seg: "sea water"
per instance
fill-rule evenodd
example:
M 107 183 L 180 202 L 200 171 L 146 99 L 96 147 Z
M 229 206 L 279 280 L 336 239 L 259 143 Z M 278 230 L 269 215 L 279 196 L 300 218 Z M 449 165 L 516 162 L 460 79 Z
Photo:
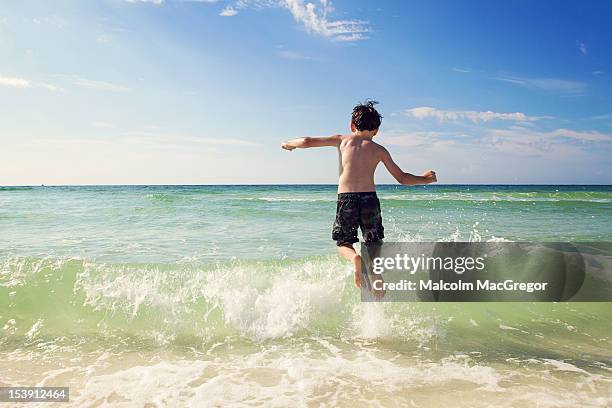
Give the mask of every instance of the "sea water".
M 146 186 L 0 187 L 0 386 L 70 386 L 70 406 L 244 406 L 434 406 L 583 407 L 612 405 L 612 310 L 611 303 L 362 303 L 353 283 L 350 265 L 337 257 L 331 235 L 336 195 L 335 186 Z M 436 185 L 415 187 L 379 186 L 387 241 L 612 241 L 612 186 L 455 186 Z

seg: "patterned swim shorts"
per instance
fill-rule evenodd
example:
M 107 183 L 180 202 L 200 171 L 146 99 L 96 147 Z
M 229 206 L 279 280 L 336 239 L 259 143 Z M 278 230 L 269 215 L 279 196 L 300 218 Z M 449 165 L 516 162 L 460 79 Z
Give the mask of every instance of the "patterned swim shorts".
M 366 244 L 378 242 L 384 238 L 384 229 L 382 224 L 382 220 L 379 200 L 375 192 L 358 192 L 354 193 L 342 193 L 338 194 L 336 218 L 332 230 L 332 239 L 335 240 L 338 246 L 351 246 L 358 241 L 358 228 L 360 228 Z

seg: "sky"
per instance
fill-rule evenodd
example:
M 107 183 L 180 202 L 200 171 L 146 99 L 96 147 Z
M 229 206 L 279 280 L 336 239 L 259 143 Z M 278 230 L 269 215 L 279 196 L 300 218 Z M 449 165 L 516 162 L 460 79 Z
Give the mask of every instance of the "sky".
M 324 136 L 349 132 L 350 114 L 355 103 L 370 98 L 379 101 L 378 109 L 384 117 L 377 141 L 386 146 L 403 170 L 415 174 L 436 169 L 440 183 L 535 184 L 612 184 L 612 33 L 610 1 L 483 1 L 245 0 L 108 0 L 0 1 L 0 185 L 109 184 L 211 184 L 336 183 L 337 155 L 333 148 L 282 151 L 281 141 L 302 136 Z M 378 183 L 394 182 L 381 165 L 375 174 Z

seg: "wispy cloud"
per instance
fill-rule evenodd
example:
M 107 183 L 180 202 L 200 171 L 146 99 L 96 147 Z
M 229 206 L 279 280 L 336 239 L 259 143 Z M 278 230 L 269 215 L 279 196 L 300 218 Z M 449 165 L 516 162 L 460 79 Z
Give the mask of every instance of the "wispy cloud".
M 84 88 L 100 90 L 104 91 L 117 92 L 124 92 L 132 90 L 127 87 L 115 84 L 108 82 L 88 79 L 82 78 L 77 78 L 72 82 L 76 85 Z
M 464 137 L 467 135 L 450 132 L 428 131 L 413 131 L 411 132 L 398 132 L 384 133 L 380 136 L 383 144 L 392 146 L 428 148 L 447 146 L 457 143 L 456 138 L 460 137 Z
M 578 46 L 578 47 L 580 51 L 583 55 L 587 55 L 588 49 L 586 44 L 581 42 L 580 42 Z
M 452 71 L 460 73 L 468 73 L 473 72 L 469 69 L 463 68 L 454 67 L 453 66 Z
M 440 151 L 449 148 L 455 149 L 460 148 L 464 149 L 502 153 L 511 153 L 520 157 L 551 155 L 555 158 L 557 154 L 578 154 L 590 148 L 596 148 L 602 144 L 612 143 L 612 135 L 596 131 L 580 131 L 562 128 L 549 131 L 539 131 L 521 126 L 513 126 L 507 129 L 490 128 L 486 129 L 474 129 L 468 134 L 461 132 L 437 131 L 414 131 L 383 133 L 380 137 L 384 145 Z
M 239 0 L 225 8 L 220 14 L 224 16 L 235 16 L 242 9 L 254 8 L 256 9 L 280 7 L 288 10 L 291 14 L 296 22 L 300 23 L 306 30 L 307 32 L 337 41 L 352 42 L 363 40 L 368 38 L 367 34 L 372 31 L 369 22 L 355 19 L 334 20 L 329 17 L 335 10 L 330 0 L 320 0 L 317 2 L 309 2 L 302 0 Z
M 319 5 L 301 0 L 284 0 L 282 3 L 288 8 L 295 20 L 303 24 L 306 29 L 310 32 L 340 41 L 353 41 L 362 40 L 367 38 L 366 33 L 371 31 L 368 22 L 359 20 L 329 20 L 327 15 L 334 11 L 333 7 L 330 1 L 324 0 L 320 0 Z
M 236 0 L 232 3 L 227 5 L 220 11 L 219 15 L 225 17 L 234 17 L 243 9 L 285 8 L 290 12 L 296 22 L 300 23 L 305 28 L 307 32 L 337 41 L 352 42 L 366 39 L 372 30 L 368 21 L 353 19 L 334 20 L 329 17 L 335 10 L 330 0 L 318 0 L 318 2 L 311 2 L 303 0 Z M 125 0 L 131 3 L 150 3 L 158 5 L 168 2 L 195 2 L 214 3 L 218 0 Z
M 530 116 L 521 112 L 503 113 L 488 111 L 458 110 L 442 110 L 431 107 L 424 106 L 408 109 L 404 112 L 407 116 L 418 119 L 425 119 L 432 118 L 441 121 L 459 121 L 466 120 L 474 122 L 486 122 L 495 120 L 523 122 L 530 122 L 551 117 L 546 116 Z
M 612 119 L 612 114 L 603 114 L 599 115 L 595 115 L 584 119 L 589 120 L 608 120 Z
M 550 132 L 540 133 L 550 137 L 554 137 L 571 139 L 583 142 L 612 142 L 612 135 L 604 133 L 597 131 L 578 131 L 567 129 L 558 129 Z
M 62 87 L 50 84 L 44 83 L 37 84 L 47 90 L 53 92 L 61 92 L 65 90 Z
M 535 78 L 511 76 L 500 76 L 493 79 L 529 88 L 533 88 L 551 92 L 558 92 L 579 95 L 586 93 L 587 87 L 586 83 L 578 81 L 553 78 Z
M 220 16 L 229 17 L 231 17 L 237 15 L 238 13 L 231 5 L 227 5 L 219 14 Z
M 0 86 L 19 88 L 25 89 L 28 88 L 41 88 L 50 91 L 54 92 L 63 91 L 61 87 L 54 85 L 42 82 L 38 82 L 23 78 L 17 77 L 12 77 L 0 76 Z
M 31 86 L 31 84 L 29 80 L 22 78 L 14 77 L 10 77 L 0 76 L 0 86 L 6 86 L 20 88 L 27 88 Z
M 509 129 L 489 129 L 486 133 L 484 138 L 486 145 L 495 150 L 505 152 L 510 152 L 522 155 L 537 155 L 545 153 L 551 153 L 563 151 L 568 152 L 579 152 L 586 148 L 598 145 L 602 143 L 608 143 L 612 142 L 612 135 L 603 133 L 596 131 L 579 131 L 561 128 L 550 131 L 536 131 L 521 127 L 516 127 Z
M 531 141 L 562 140 L 570 140 L 587 143 L 612 142 L 612 135 L 596 131 L 579 131 L 561 128 L 550 131 L 535 131 L 520 127 L 516 127 L 511 129 L 489 129 L 488 136 L 503 138 L 510 138 L 514 140 Z

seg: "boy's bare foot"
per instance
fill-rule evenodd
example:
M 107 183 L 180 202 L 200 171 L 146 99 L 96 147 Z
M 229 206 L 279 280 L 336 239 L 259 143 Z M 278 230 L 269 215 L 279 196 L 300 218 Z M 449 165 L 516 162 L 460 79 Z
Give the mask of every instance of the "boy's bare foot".
M 362 270 L 362 260 L 360 255 L 356 255 L 353 259 L 354 268 L 355 272 L 354 271 L 355 286 L 359 289 L 361 288 L 362 284 L 361 280 Z

